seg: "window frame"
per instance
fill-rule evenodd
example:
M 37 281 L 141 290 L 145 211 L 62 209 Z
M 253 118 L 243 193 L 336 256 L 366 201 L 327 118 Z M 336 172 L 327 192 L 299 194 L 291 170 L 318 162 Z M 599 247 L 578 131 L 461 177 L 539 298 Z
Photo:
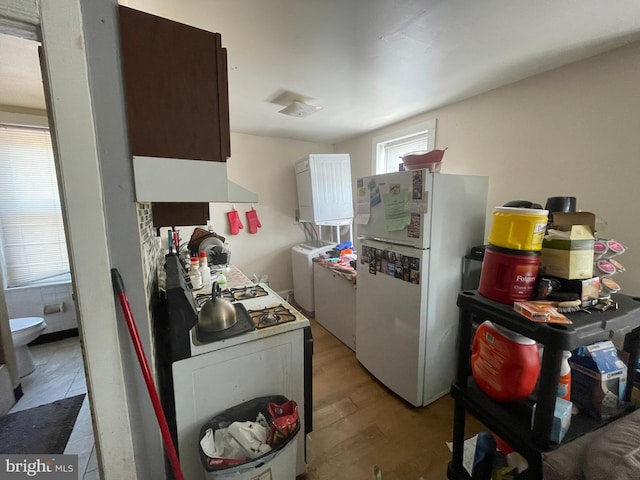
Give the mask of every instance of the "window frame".
M 48 118 L 44 116 L 23 113 L 0 111 L 0 126 L 9 128 L 45 130 L 52 136 L 49 126 Z M 3 272 L 2 276 L 4 285 L 1 287 L 5 289 L 19 289 L 66 283 L 71 282 L 70 265 L 68 271 L 52 277 L 35 280 L 12 285 L 8 276 L 5 248 L 2 238 L 0 236 L 0 266 Z M 66 236 L 66 231 L 63 220 L 62 226 L 64 235 L 65 245 L 64 247 L 68 255 L 68 240 Z M 60 195 L 60 189 L 59 180 L 56 172 L 56 177 L 55 181 L 58 189 L 58 195 Z M 57 171 L 58 167 L 55 163 L 54 157 L 54 169 Z
M 425 121 L 421 122 L 384 134 L 374 137 L 372 143 L 372 158 L 371 169 L 372 175 L 386 173 L 384 167 L 384 145 L 393 142 L 409 137 L 417 135 L 425 131 L 427 135 L 427 151 L 435 149 L 436 126 L 437 122 L 435 118 Z

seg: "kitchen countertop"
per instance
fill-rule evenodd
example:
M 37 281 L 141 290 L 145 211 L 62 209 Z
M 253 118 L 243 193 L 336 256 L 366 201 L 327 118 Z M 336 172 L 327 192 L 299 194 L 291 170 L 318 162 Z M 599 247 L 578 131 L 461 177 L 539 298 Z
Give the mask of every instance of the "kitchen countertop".
M 333 262 L 329 259 L 319 256 L 314 258 L 311 260 L 315 263 L 333 271 L 355 285 L 357 280 L 357 273 L 355 269 L 350 265 L 349 260 L 345 259 L 341 259 L 337 262 Z
M 262 329 L 257 329 L 229 338 L 208 343 L 202 343 L 197 340 L 195 334 L 195 327 L 190 331 L 191 341 L 191 355 L 193 356 L 222 349 L 252 341 L 296 330 L 310 325 L 309 320 L 300 312 L 265 284 L 259 284 L 269 291 L 271 299 L 275 300 L 275 304 L 281 304 L 296 314 L 297 319 L 293 321 L 288 322 Z M 249 278 L 234 265 L 230 264 L 228 268 L 224 272 L 228 282 L 223 288 L 236 288 L 254 284 Z M 211 293 L 211 284 L 200 289 L 193 291 L 193 295 Z M 243 302 L 247 308 L 251 308 L 254 300 L 246 302 Z
M 227 279 L 227 284 L 221 287 L 222 289 L 229 288 L 236 288 L 254 284 L 242 271 L 240 271 L 234 264 L 229 264 L 228 266 L 219 270 L 222 271 Z M 211 293 L 211 289 L 212 285 L 210 284 L 192 292 L 195 294 L 206 294 Z M 212 270 L 212 280 L 216 277 Z M 214 270 L 218 271 L 218 269 Z

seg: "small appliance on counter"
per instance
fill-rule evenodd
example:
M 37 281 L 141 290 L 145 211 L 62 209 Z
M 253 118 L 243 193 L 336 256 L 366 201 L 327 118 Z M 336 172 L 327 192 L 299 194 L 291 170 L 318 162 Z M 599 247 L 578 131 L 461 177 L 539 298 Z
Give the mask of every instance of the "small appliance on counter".
M 468 254 L 463 258 L 462 277 L 461 290 L 474 290 L 478 289 L 480 281 L 480 277 L 486 246 L 484 244 L 471 247 Z

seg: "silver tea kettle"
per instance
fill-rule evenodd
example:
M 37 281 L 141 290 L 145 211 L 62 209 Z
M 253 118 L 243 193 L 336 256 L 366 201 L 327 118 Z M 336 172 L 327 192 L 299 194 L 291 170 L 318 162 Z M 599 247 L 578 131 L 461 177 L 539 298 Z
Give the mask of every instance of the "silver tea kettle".
M 236 309 L 232 303 L 221 296 L 221 290 L 217 281 L 212 284 L 212 299 L 207 301 L 202 307 L 198 315 L 198 328 L 207 332 L 215 332 L 228 329 L 235 325 L 237 321 L 236 314 Z

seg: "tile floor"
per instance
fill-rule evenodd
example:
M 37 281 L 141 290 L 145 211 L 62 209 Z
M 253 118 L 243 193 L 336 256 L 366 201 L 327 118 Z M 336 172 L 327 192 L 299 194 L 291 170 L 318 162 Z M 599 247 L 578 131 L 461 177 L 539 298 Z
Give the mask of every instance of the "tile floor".
M 12 407 L 9 413 L 23 410 L 64 398 L 87 392 L 79 337 L 73 337 L 53 342 L 30 346 L 36 368 L 32 373 L 22 378 L 23 397 Z M 99 480 L 99 473 L 95 449 L 88 397 L 86 397 L 80 410 L 73 430 L 64 453 L 78 455 L 78 462 L 79 480 Z

